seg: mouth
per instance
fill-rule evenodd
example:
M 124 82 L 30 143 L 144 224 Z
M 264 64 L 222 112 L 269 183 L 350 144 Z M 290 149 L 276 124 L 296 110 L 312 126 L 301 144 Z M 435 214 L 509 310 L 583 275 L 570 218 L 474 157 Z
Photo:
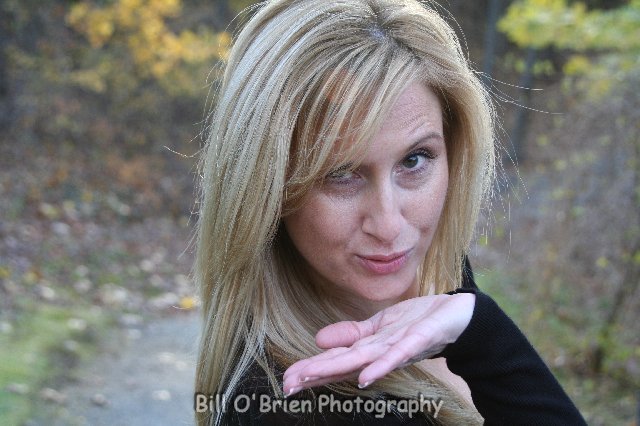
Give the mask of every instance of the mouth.
M 377 275 L 385 275 L 394 273 L 400 270 L 407 262 L 411 249 L 405 251 L 394 253 L 387 255 L 365 255 L 363 256 L 357 255 L 358 260 L 365 269 Z

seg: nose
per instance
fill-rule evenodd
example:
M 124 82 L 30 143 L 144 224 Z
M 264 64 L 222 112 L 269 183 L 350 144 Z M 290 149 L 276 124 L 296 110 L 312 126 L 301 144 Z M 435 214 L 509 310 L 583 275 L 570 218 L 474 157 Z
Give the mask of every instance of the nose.
M 367 200 L 364 204 L 364 212 L 362 224 L 362 231 L 382 243 L 393 243 L 400 234 L 405 220 L 403 213 L 401 195 L 398 189 L 394 187 L 393 183 L 390 179 L 377 185 L 372 185 L 366 193 Z

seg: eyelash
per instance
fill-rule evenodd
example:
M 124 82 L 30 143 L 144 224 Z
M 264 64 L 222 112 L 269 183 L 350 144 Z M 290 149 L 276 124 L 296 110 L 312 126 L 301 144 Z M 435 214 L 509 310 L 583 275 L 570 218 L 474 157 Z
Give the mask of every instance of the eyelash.
M 349 170 L 350 166 L 343 166 L 336 169 L 328 174 L 325 179 L 335 184 L 340 185 L 350 184 L 350 178 L 345 178 L 340 176 L 341 173 L 355 173 L 350 171 Z M 425 162 L 429 162 L 437 157 L 430 149 L 421 148 L 412 152 L 406 156 L 401 160 L 399 164 L 402 164 L 410 158 L 416 156 L 425 156 Z M 414 174 L 415 173 L 420 173 L 423 171 L 424 165 L 423 167 L 415 168 L 408 169 L 408 173 Z

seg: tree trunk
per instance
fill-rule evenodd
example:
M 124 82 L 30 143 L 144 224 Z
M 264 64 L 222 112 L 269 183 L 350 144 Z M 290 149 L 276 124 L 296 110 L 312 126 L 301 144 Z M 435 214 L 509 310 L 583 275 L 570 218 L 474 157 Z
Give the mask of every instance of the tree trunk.
M 491 85 L 491 80 L 490 80 L 493 70 L 496 54 L 496 49 L 497 31 L 496 27 L 500 8 L 500 0 L 489 0 L 484 40 L 483 73 L 483 78 L 486 84 L 489 88 Z
M 530 105 L 531 91 L 534 81 L 534 76 L 533 69 L 537 59 L 538 51 L 534 48 L 529 47 L 527 51 L 525 63 L 525 69 L 519 83 L 521 94 L 518 100 L 519 107 L 518 107 L 514 126 L 511 137 L 512 145 L 511 160 L 517 164 L 522 163 L 526 160 L 524 146 L 524 140 L 526 136 L 526 130 L 528 119 L 528 114 Z

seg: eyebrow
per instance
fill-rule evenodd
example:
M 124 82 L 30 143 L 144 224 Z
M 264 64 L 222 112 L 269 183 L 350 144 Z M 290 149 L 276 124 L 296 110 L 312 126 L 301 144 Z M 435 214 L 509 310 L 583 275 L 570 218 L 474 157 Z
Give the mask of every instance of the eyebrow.
M 437 139 L 444 140 L 444 139 L 443 135 L 438 132 L 432 131 L 433 132 L 429 132 L 426 136 L 421 137 L 408 147 L 407 150 L 408 151 L 413 149 L 420 144 L 426 142 L 433 139 Z
M 438 132 L 433 131 L 426 134 L 425 136 L 421 137 L 405 149 L 405 153 L 412 150 L 422 143 L 425 143 L 432 139 L 436 139 L 445 140 L 442 134 Z M 350 163 L 345 163 L 337 167 L 331 171 L 331 173 L 336 172 L 347 170 L 354 168 L 354 162 L 348 162 Z

